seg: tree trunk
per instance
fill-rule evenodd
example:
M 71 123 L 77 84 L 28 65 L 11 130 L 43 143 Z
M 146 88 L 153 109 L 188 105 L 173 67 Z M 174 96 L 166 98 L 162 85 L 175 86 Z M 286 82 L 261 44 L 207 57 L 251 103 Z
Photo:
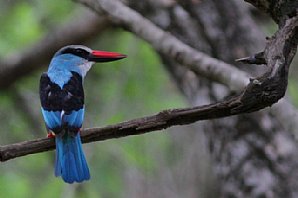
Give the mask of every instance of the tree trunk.
M 204 197 L 296 197 L 297 191 L 297 159 L 297 148 L 291 134 L 284 129 L 281 123 L 267 109 L 260 112 L 221 119 L 202 122 L 195 125 L 197 132 L 182 135 L 176 134 L 179 141 L 184 143 L 185 147 L 196 148 L 197 156 L 201 156 L 208 149 L 200 149 L 193 145 L 207 146 L 210 152 L 213 170 L 218 179 L 219 196 L 214 194 L 214 184 L 206 177 L 206 182 L 200 193 Z M 137 1 L 130 1 L 130 5 L 163 29 L 168 31 L 184 42 L 199 50 L 207 53 L 226 62 L 235 64 L 235 58 L 248 56 L 262 50 L 265 44 L 265 36 L 253 20 L 249 9 L 243 1 L 231 0 L 223 2 L 219 0 L 199 1 L 183 0 L 178 3 L 168 0 L 158 1 L 151 0 L 146 3 Z M 160 54 L 165 66 L 181 91 L 192 105 L 205 104 L 216 101 L 227 95 L 232 94 L 223 86 L 209 81 L 180 66 L 164 54 Z M 242 66 L 242 68 L 253 74 L 262 73 L 260 66 Z M 203 130 L 207 144 L 201 142 Z M 190 142 L 186 135 L 191 136 L 194 141 Z M 191 171 L 193 173 L 202 174 L 202 172 Z M 191 168 L 198 170 L 197 166 Z M 192 160 L 201 161 L 197 158 Z

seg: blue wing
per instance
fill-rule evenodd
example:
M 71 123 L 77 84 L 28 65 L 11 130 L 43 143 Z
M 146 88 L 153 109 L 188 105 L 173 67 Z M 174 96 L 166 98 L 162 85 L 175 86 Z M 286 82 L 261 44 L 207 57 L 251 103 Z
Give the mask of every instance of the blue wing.
M 61 117 L 61 111 L 49 111 L 45 110 L 42 108 L 41 108 L 45 123 L 46 123 L 47 128 L 51 129 L 53 131 L 56 129 L 61 127 L 62 126 Z
M 84 93 L 82 85 L 82 77 L 78 73 L 72 72 L 72 76 L 66 84 L 62 87 L 56 83 L 51 81 L 46 72 L 41 76 L 40 83 L 40 97 L 42 109 L 42 112 L 47 128 L 57 133 L 61 131 L 62 127 L 67 127 L 71 129 L 77 129 L 81 128 L 83 122 L 84 114 Z
M 56 142 L 56 151 L 55 176 L 61 176 L 65 182 L 70 183 L 77 182 L 81 182 L 90 178 L 89 170 L 82 148 L 80 136 L 78 132 L 82 125 L 84 116 L 84 94 L 82 84 L 82 78 L 78 73 L 72 72 L 72 77 L 62 86 L 57 82 L 53 82 L 45 72 L 40 79 L 40 97 L 42 109 L 42 112 L 47 128 L 56 134 L 55 140 Z
M 66 124 L 71 127 L 77 128 L 81 128 L 83 122 L 84 116 L 84 108 L 83 108 L 79 110 L 78 111 L 74 110 L 69 113 L 71 114 L 63 114 L 62 117 L 62 124 Z
M 84 116 L 84 108 L 77 111 L 75 110 L 70 112 L 70 114 L 65 114 L 64 111 L 50 111 L 44 110 L 42 107 L 42 112 L 47 128 L 52 129 L 50 130 L 54 131 L 62 126 L 68 126 L 71 128 L 76 128 L 78 129 L 82 127 Z

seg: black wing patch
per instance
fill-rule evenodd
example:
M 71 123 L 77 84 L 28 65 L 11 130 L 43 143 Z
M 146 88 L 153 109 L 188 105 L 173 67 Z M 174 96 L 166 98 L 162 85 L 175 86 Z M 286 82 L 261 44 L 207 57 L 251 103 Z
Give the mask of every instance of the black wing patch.
M 84 102 L 84 92 L 82 84 L 82 78 L 77 72 L 72 72 L 73 75 L 68 82 L 64 85 L 62 89 L 55 83 L 51 81 L 47 74 L 48 73 L 43 73 L 40 80 L 40 86 L 39 91 L 40 95 L 41 105 L 44 110 L 51 111 L 60 111 L 64 110 L 67 115 L 73 110 L 79 110 L 83 108 Z

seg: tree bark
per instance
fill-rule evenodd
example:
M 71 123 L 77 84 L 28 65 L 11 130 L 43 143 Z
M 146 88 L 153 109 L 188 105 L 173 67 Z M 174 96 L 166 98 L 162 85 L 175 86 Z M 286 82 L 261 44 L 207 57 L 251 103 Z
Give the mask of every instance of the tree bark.
M 204 133 L 207 137 L 213 164 L 213 169 L 218 177 L 220 197 L 297 197 L 297 172 L 298 158 L 297 146 L 293 140 L 292 136 L 270 112 L 270 110 L 217 120 L 204 122 Z M 247 7 L 238 1 L 227 1 L 223 2 L 219 0 L 203 1 L 191 1 L 185 0 L 178 4 L 164 5 L 158 5 L 154 0 L 145 7 L 132 0 L 131 6 L 184 42 L 197 49 L 229 63 L 236 64 L 232 61 L 239 57 L 243 57 L 261 51 L 265 44 L 265 37 L 258 26 L 254 23 Z M 160 54 L 165 66 L 176 81 L 177 85 L 190 102 L 195 105 L 218 100 L 229 92 L 223 87 L 197 76 L 176 63 L 163 54 Z M 255 74 L 261 71 L 258 66 L 242 66 L 248 71 Z M 188 142 L 184 145 L 191 147 Z M 160 23 L 167 20 L 169 23 Z M 200 144 L 198 141 L 193 144 Z
M 246 0 L 270 15 L 280 27 L 274 36 L 268 39 L 264 50 L 265 40 L 257 25 L 253 21 L 249 12 L 242 2 L 234 0 L 224 1 L 219 0 L 201 1 L 178 1 L 166 0 L 160 1 L 154 0 L 142 1 L 130 0 L 129 5 L 175 37 L 167 37 L 167 34 L 162 35 L 170 48 L 158 48 L 159 42 L 148 40 L 160 54 L 162 60 L 181 91 L 193 106 L 214 102 L 234 93 L 218 83 L 229 85 L 239 82 L 241 88 L 246 79 L 235 80 L 231 83 L 225 79 L 229 74 L 213 73 L 217 63 L 223 68 L 228 68 L 230 72 L 236 71 L 246 78 L 246 74 L 237 69 L 233 70 L 234 59 L 249 56 L 240 61 L 248 63 L 264 63 L 268 66 L 269 70 L 263 77 L 252 80 L 249 85 L 240 96 L 240 106 L 233 108 L 233 112 L 224 112 L 220 114 L 206 113 L 203 107 L 193 109 L 181 109 L 170 111 L 165 111 L 145 119 L 140 119 L 100 129 L 88 129 L 83 135 L 85 142 L 142 133 L 163 128 L 177 124 L 185 124 L 200 119 L 201 112 L 205 112 L 204 119 L 208 119 L 245 112 L 256 111 L 274 103 L 283 96 L 287 85 L 288 69 L 296 50 L 298 37 L 297 22 L 297 1 L 276 1 L 264 0 L 260 1 Z M 184 147 L 198 148 L 193 145 L 206 146 L 210 151 L 213 169 L 218 178 L 219 196 L 209 192 L 201 193 L 206 197 L 297 197 L 298 185 L 297 178 L 298 156 L 297 147 L 290 133 L 284 130 L 283 126 L 273 115 L 269 110 L 217 120 L 208 121 L 194 125 L 197 132 L 188 134 L 195 140 L 191 142 L 184 136 L 176 136 L 179 141 L 184 143 Z M 36 59 L 36 51 L 32 50 L 24 55 L 25 59 L 18 59 L 17 63 L 9 61 L 2 63 L 8 67 L 0 69 L 0 88 L 4 88 L 32 70 L 44 59 L 49 58 L 49 53 L 43 53 L 40 59 Z M 18 144 L 0 147 L 1 160 L 6 160 L 17 156 L 26 154 L 22 148 L 18 150 L 18 155 L 14 156 L 15 149 L 24 146 L 29 146 L 26 151 L 33 152 L 53 149 L 55 143 L 48 139 L 26 142 L 22 145 Z M 94 35 L 98 30 L 92 26 L 94 21 L 87 24 L 89 31 L 76 34 L 76 39 L 86 39 L 86 35 Z M 259 66 L 244 66 L 252 74 L 260 74 Z M 208 67 L 203 64 L 206 59 L 211 62 L 212 71 L 208 72 Z M 214 190 L 214 184 L 206 182 L 204 188 Z M 31 63 L 32 59 L 38 61 L 29 67 L 24 67 L 23 63 Z M 197 197 L 199 192 L 193 189 L 189 189 L 193 197 Z M 201 156 L 201 149 L 194 149 L 195 156 Z M 137 35 L 145 34 L 142 29 L 135 29 Z M 209 104 L 208 108 L 213 107 L 226 108 L 218 103 L 214 106 Z M 55 42 L 48 42 L 51 53 Z M 175 49 L 180 46 L 182 51 L 188 52 L 183 54 Z M 106 21 L 102 20 L 97 26 L 105 25 Z M 201 139 L 204 134 L 206 142 L 202 144 Z M 182 41 L 177 46 L 176 36 Z M 198 70 L 190 66 L 198 64 Z M 194 163 L 202 160 L 193 158 Z M 193 171 L 194 174 L 202 174 L 202 172 Z M 185 118 L 185 110 L 189 113 Z M 197 59 L 193 62 L 192 55 Z M 214 58 L 222 60 L 216 62 Z M 98 131 L 102 133 L 92 133 Z

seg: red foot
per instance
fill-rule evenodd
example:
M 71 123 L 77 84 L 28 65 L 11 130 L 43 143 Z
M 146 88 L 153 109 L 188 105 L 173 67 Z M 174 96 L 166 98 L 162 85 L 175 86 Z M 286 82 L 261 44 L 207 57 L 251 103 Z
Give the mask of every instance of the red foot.
M 47 138 L 54 138 L 55 136 L 56 135 L 52 132 L 50 132 L 47 134 Z

